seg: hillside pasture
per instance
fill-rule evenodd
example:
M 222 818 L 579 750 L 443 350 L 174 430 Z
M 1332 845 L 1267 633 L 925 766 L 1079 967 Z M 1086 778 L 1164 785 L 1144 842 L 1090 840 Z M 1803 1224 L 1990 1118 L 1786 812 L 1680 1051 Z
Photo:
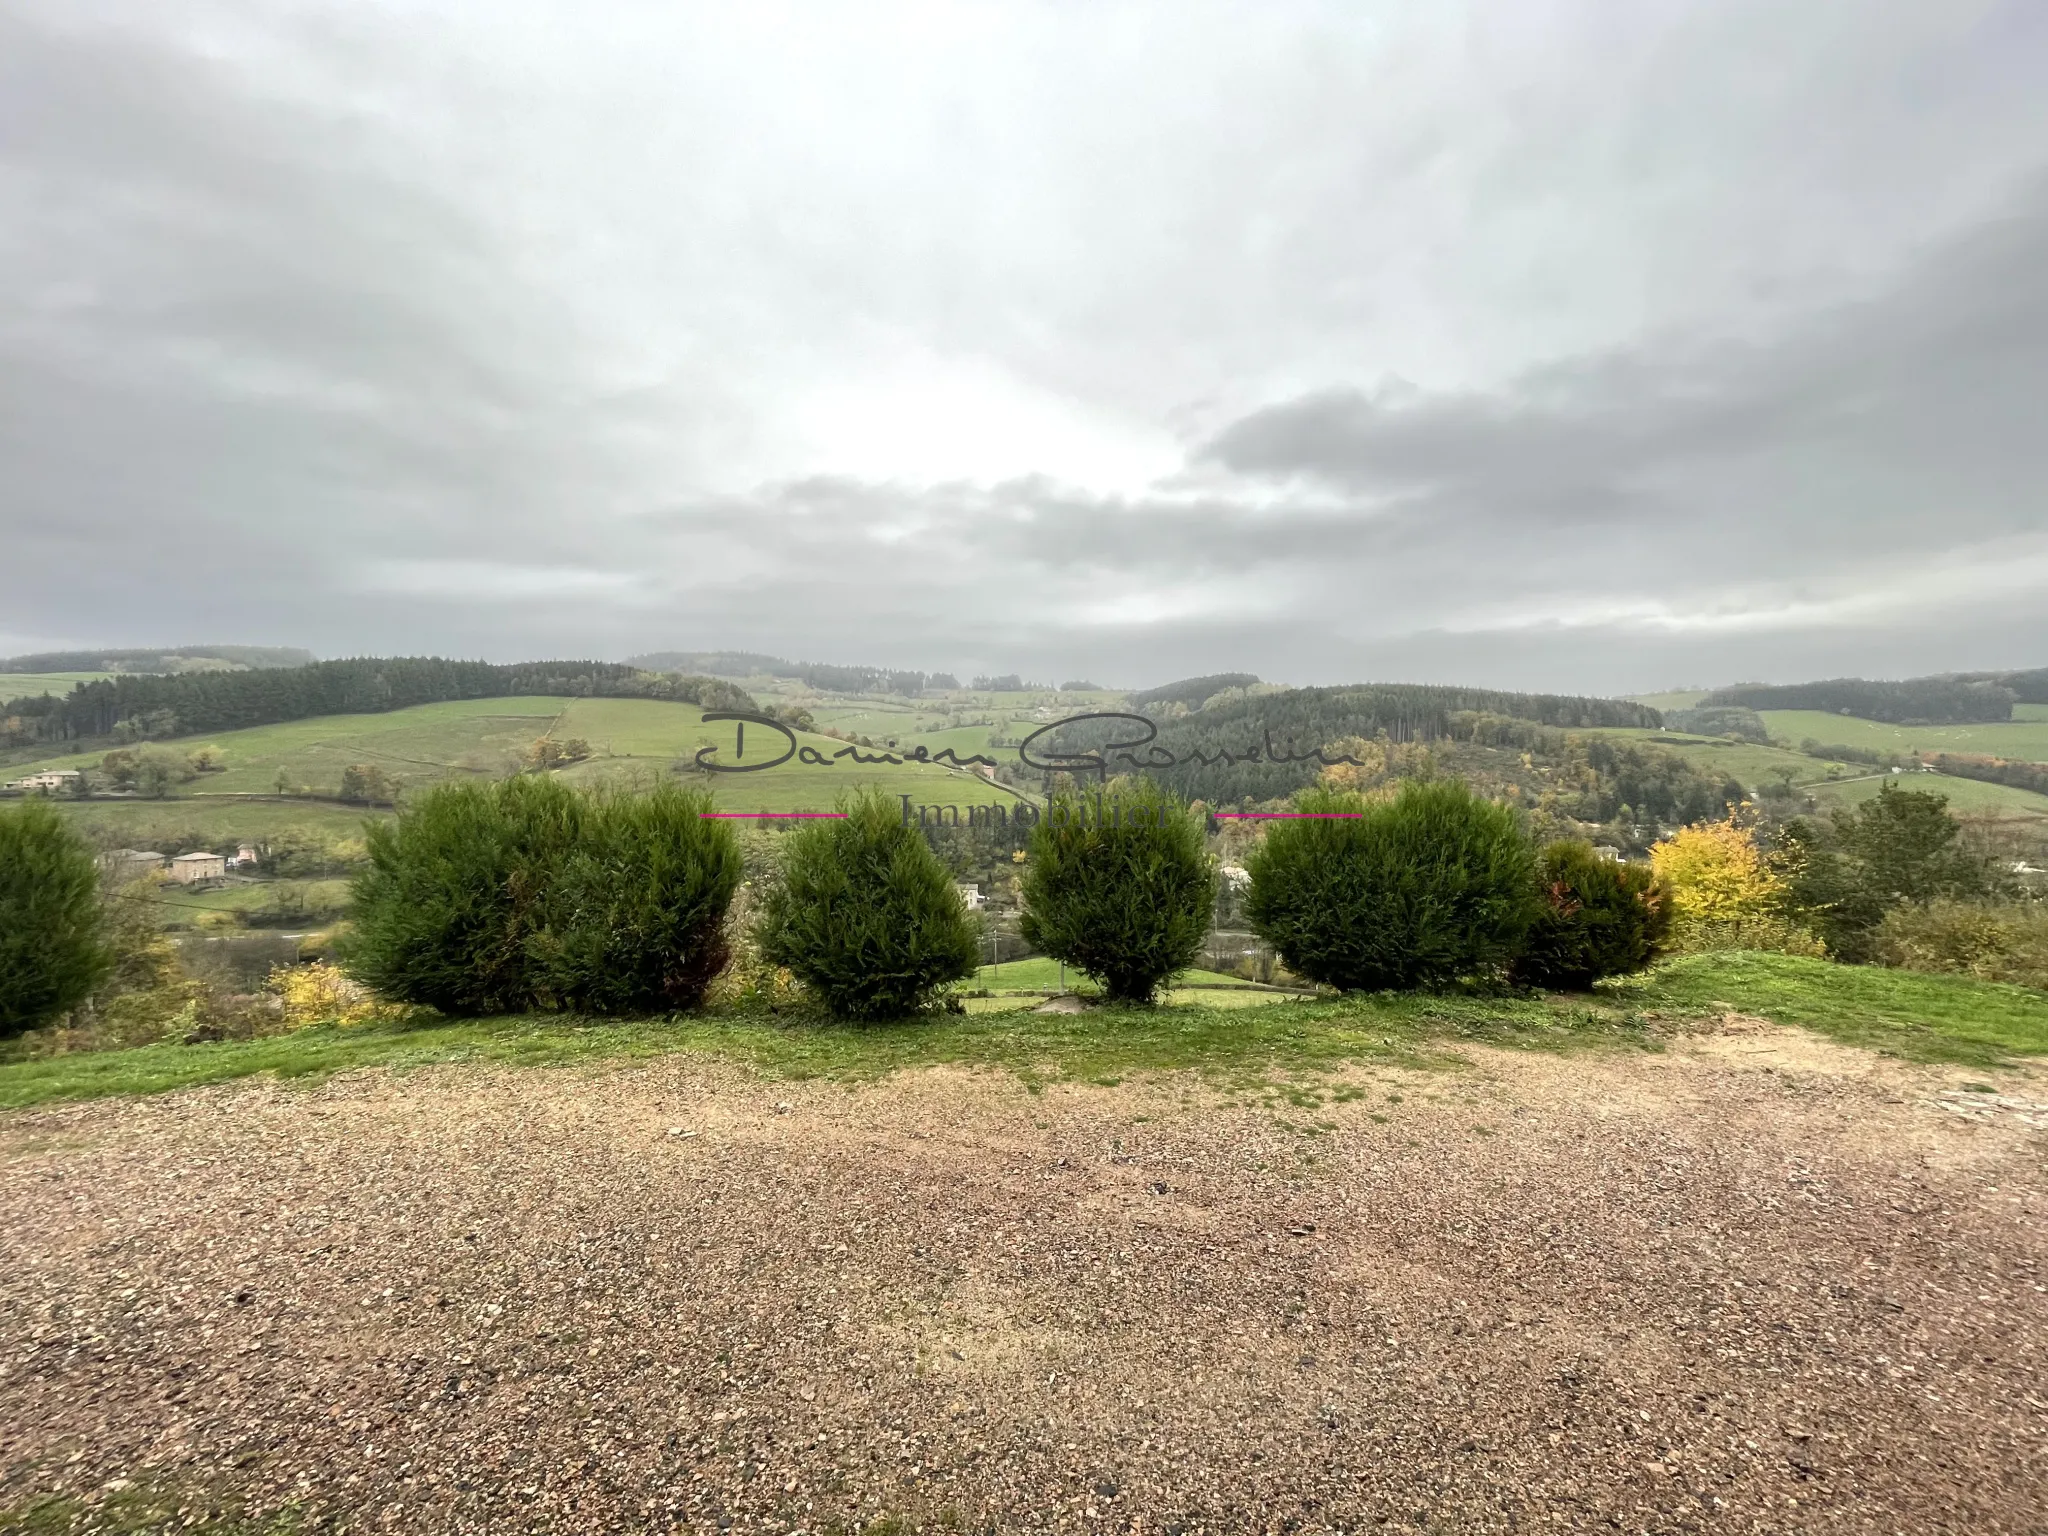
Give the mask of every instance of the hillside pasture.
M 1607 728 L 1579 733 L 1638 740 L 1671 750 L 1700 770 L 1730 776 L 1752 791 L 1789 770 L 1796 784 L 1825 778 L 1832 765 L 1797 752 L 1759 744 L 1640 728 Z M 1841 765 L 1843 774 L 1859 772 L 1853 765 Z
M 2027 816 L 2048 819 L 2048 797 L 2019 788 L 1941 774 L 1912 772 L 1895 775 L 1860 776 L 1837 782 L 1807 786 L 1825 805 L 1853 806 L 1875 797 L 1887 781 L 1902 788 L 1946 796 L 1950 810 L 1958 814 L 1991 813 L 2009 816 Z
M 1901 726 L 1820 711 L 1767 711 L 1760 714 L 1771 734 L 1795 743 L 1810 738 L 1826 745 L 1846 746 L 1881 752 L 1940 752 L 1987 755 L 2027 761 L 2048 762 L 2048 705 L 2018 705 L 2010 722 L 1931 726 Z
M 106 672 L 74 671 L 54 673 L 0 673 L 0 704 L 22 697 L 31 697 L 45 694 L 68 694 L 77 683 L 98 681 L 114 675 Z
M 512 771 L 527 746 L 551 729 L 567 701 L 554 698 L 496 698 L 442 702 L 378 714 L 334 715 L 144 744 L 182 758 L 211 747 L 226 769 L 175 787 L 179 798 L 202 793 L 274 793 L 280 772 L 293 789 L 331 795 L 337 792 L 343 770 L 352 763 L 374 764 L 404 788 L 466 774 L 495 776 Z M 55 757 L 25 767 L 19 772 L 96 767 L 105 752 L 99 751 Z M 686 710 L 694 721 L 698 713 L 690 706 L 641 701 L 657 708 Z
M 156 887 L 153 894 L 167 927 L 205 927 L 210 920 L 228 922 L 239 916 L 296 902 L 304 915 L 305 925 L 331 921 L 347 909 L 351 882 L 342 878 L 297 880 L 267 880 L 229 884 L 196 891 L 170 882 Z
M 366 823 L 392 814 L 386 811 L 291 799 L 204 799 L 72 801 L 60 798 L 51 801 L 96 849 L 131 847 L 170 852 L 206 848 L 230 848 L 240 842 L 273 842 L 283 840 L 334 845 L 361 841 Z
M 224 794 L 274 794 L 280 774 L 291 790 L 333 796 L 346 766 L 360 762 L 378 767 L 403 791 L 458 777 L 501 777 L 516 770 L 527 750 L 541 737 L 585 740 L 594 757 L 561 771 L 574 783 L 663 776 L 707 746 L 719 749 L 721 761 L 732 761 L 740 746 L 735 722 L 706 723 L 697 706 L 659 700 L 517 697 L 437 703 L 382 714 L 339 715 L 154 743 L 154 748 L 183 757 L 208 746 L 226 767 L 174 787 L 172 800 L 147 802 L 158 807 Z M 688 775 L 689 781 L 709 789 L 722 807 L 753 810 L 829 809 L 842 792 L 868 786 L 921 803 L 966 805 L 1012 803 L 1015 797 L 968 772 L 928 764 L 859 765 L 837 759 L 825 766 L 794 762 L 751 776 Z M 55 756 L 11 771 L 95 767 L 103 751 Z M 756 726 L 746 748 L 758 760 L 781 753 L 785 743 Z M 830 737 L 799 732 L 797 742 L 830 759 L 847 745 Z
M 574 783 L 646 781 L 669 773 L 705 747 L 717 748 L 719 763 L 771 760 L 789 748 L 784 738 L 759 726 L 749 727 L 744 758 L 740 751 L 737 722 L 706 722 L 694 707 L 644 700 L 570 700 L 553 732 L 557 739 L 577 737 L 590 743 L 594 756 L 561 772 Z M 834 738 L 800 731 L 792 733 L 799 749 L 808 747 L 827 760 L 824 765 L 792 761 L 754 775 L 684 773 L 681 781 L 710 791 L 721 810 L 830 810 L 842 795 L 870 787 L 890 796 L 908 795 L 915 804 L 967 806 L 1016 803 L 1018 798 L 969 772 L 931 764 L 859 764 L 835 756 L 849 745 Z M 904 748 L 913 745 L 912 739 L 898 738 Z

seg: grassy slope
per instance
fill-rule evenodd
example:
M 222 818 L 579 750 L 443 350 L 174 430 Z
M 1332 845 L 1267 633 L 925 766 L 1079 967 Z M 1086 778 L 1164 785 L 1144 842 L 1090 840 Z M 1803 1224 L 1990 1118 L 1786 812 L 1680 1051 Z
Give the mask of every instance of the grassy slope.
M 191 924 L 199 920 L 202 914 L 253 910 L 269 906 L 291 895 L 302 897 L 310 913 L 331 915 L 346 908 L 351 883 L 346 878 L 276 879 L 252 884 L 237 884 L 196 891 L 169 883 L 154 891 L 158 902 L 174 920 Z
M 1709 690 L 1676 690 L 1663 692 L 1628 696 L 1630 700 L 1663 711 L 1679 710 L 1691 708 L 1704 698 Z
M 2024 760 L 2048 762 L 2048 706 L 2017 705 L 2014 720 L 2000 723 L 1945 726 L 1899 726 L 1817 711 L 1767 711 L 1761 715 L 1772 734 L 1796 742 L 1810 737 L 1826 745 L 1841 745 L 1880 751 L 1917 751 L 1986 754 Z
M 1836 764 L 1777 747 L 1634 728 L 1613 728 L 1594 733 L 1654 742 L 1679 754 L 1699 768 L 1729 774 L 1751 791 L 1777 777 L 1780 769 L 1790 770 L 1794 783 L 1813 791 L 1826 805 L 1857 803 L 1877 793 L 1880 784 L 1870 769 L 1854 764 Z M 1997 811 L 2018 814 L 2048 815 L 2048 798 L 2025 790 L 1948 776 L 1902 775 L 1908 786 L 1946 794 L 1956 811 Z M 1813 715 L 1819 721 L 1841 719 L 1845 725 L 1868 726 L 1872 723 L 1825 715 Z M 1980 730 L 2006 727 L 1973 727 Z
M 2048 797 L 2017 788 L 1945 775 L 1913 773 L 1889 777 L 1905 788 L 1941 794 L 1947 798 L 1951 810 L 1960 813 L 1981 812 L 2048 817 Z M 1815 793 L 1827 804 L 1853 805 L 1877 796 L 1885 780 L 1873 777 L 1859 777 L 1839 784 L 1817 787 Z
M 728 762 L 736 744 L 733 724 L 706 725 L 695 706 L 660 701 L 529 697 L 447 702 L 380 714 L 335 716 L 186 738 L 161 745 L 182 755 L 211 745 L 225 761 L 227 770 L 176 787 L 175 800 L 222 793 L 271 793 L 281 770 L 291 784 L 331 795 L 349 763 L 374 763 L 407 788 L 460 776 L 509 773 L 532 742 L 544 735 L 582 738 L 610 759 L 595 759 L 569 770 L 571 779 L 666 774 L 676 760 L 716 744 Z M 1008 803 L 1014 798 L 968 774 L 936 766 L 822 767 L 793 762 L 758 775 L 705 780 L 721 804 L 737 809 L 829 809 L 842 789 L 868 784 L 928 804 Z M 21 774 L 49 767 L 86 767 L 98 761 L 97 753 L 62 756 L 9 771 Z M 756 727 L 749 740 L 749 753 L 777 754 L 783 743 Z M 830 738 L 799 733 L 798 741 L 828 757 L 845 745 Z
M 51 802 L 99 847 L 165 848 L 184 840 L 211 844 L 238 839 L 263 840 L 295 835 L 326 842 L 360 839 L 366 822 L 391 813 L 314 802 L 171 799 L 160 801 L 114 801 L 72 802 L 59 797 Z
M 38 696 L 46 693 L 68 694 L 76 683 L 97 681 L 114 675 L 106 672 L 80 671 L 70 672 L 30 674 L 12 673 L 0 673 L 0 703 L 23 697 Z
M 1708 1017 L 1728 1008 L 1802 1026 L 1839 1040 L 1917 1059 L 1993 1067 L 2014 1056 L 2048 1054 L 2048 994 L 2010 986 L 1768 955 L 1717 954 L 1681 958 L 1589 998 L 1362 997 L 1237 1009 L 1192 1002 L 1150 1010 L 1101 1010 L 1070 1016 L 1008 1009 L 856 1029 L 802 1018 L 712 1012 L 670 1021 L 589 1022 L 533 1017 L 345 1028 L 320 1026 L 265 1040 L 200 1046 L 167 1045 L 0 1064 L 0 1106 L 167 1090 L 270 1072 L 294 1078 L 365 1066 L 404 1068 L 454 1061 L 573 1066 L 692 1050 L 738 1061 L 771 1076 L 864 1079 L 915 1066 L 953 1064 L 1008 1070 L 1029 1081 L 1112 1081 L 1132 1073 L 1187 1069 L 1228 1085 L 1313 1094 L 1319 1089 L 1283 1080 L 1366 1059 L 1456 1065 L 1444 1047 L 1464 1039 L 1520 1048 L 1652 1047 L 1647 1019 Z
M 177 787 L 177 793 L 270 793 L 281 768 L 292 783 L 333 794 L 345 765 L 360 762 L 376 764 L 404 782 L 444 778 L 463 771 L 500 772 L 551 725 L 566 701 L 549 698 L 505 698 L 446 702 L 378 714 L 328 716 L 200 736 L 182 737 L 158 745 L 181 756 L 211 745 L 226 763 L 226 770 Z M 31 766 L 85 768 L 98 762 L 101 752 L 53 758 Z
M 1649 742 L 1671 750 L 1703 770 L 1727 774 L 1751 790 L 1775 777 L 1778 769 L 1791 770 L 1797 783 L 1824 778 L 1831 765 L 1797 752 L 1769 746 L 1639 728 L 1614 728 L 1584 732 Z M 1859 771 L 1851 765 L 1841 769 L 1846 775 Z

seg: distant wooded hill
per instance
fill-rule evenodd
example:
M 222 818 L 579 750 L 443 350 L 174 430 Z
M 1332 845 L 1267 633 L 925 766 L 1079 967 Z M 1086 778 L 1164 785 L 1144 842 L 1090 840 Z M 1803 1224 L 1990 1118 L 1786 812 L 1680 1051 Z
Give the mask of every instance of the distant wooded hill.
M 717 677 L 768 676 L 793 679 L 822 692 L 855 693 L 888 693 L 914 697 L 928 688 L 946 690 L 961 686 L 952 674 L 887 668 L 790 661 L 780 657 L 741 651 L 655 652 L 629 658 L 627 665 L 655 672 L 699 673 Z
M 1791 685 L 1740 685 L 1716 690 L 1701 702 L 1706 706 L 1737 706 L 1755 710 L 1815 710 L 1899 725 L 1933 725 L 2009 721 L 2015 701 L 2048 702 L 2048 668 L 2032 672 L 1939 676 L 1893 681 L 1846 678 Z
M 1127 701 L 1130 708 L 1145 713 L 1153 706 L 1179 704 L 1191 709 L 1199 708 L 1205 701 L 1229 689 L 1256 686 L 1261 681 L 1254 673 L 1224 673 L 1186 679 L 1131 694 Z
M 111 736 L 151 739 L 242 728 L 335 714 L 372 713 L 449 700 L 530 695 L 670 698 L 707 708 L 757 710 L 756 700 L 732 683 L 709 677 L 657 676 L 628 665 L 582 661 L 545 661 L 505 665 L 434 658 L 358 658 L 285 669 L 195 672 L 178 675 L 128 675 L 76 685 L 69 694 L 20 698 L 0 707 L 8 741 L 15 745 Z
M 1183 794 L 1217 804 L 1280 799 L 1313 782 L 1321 765 L 1314 762 L 1267 761 L 1267 743 L 1283 755 L 1304 754 L 1351 736 L 1405 743 L 1452 739 L 1457 715 L 1506 717 L 1556 729 L 1661 726 L 1658 710 L 1629 701 L 1436 686 L 1386 684 L 1294 689 L 1241 697 L 1158 722 L 1156 745 L 1180 760 L 1176 767 L 1156 769 L 1157 777 Z M 1128 736 L 1136 727 L 1090 722 L 1050 737 L 1060 751 L 1085 751 Z M 1207 686 L 1213 679 L 1199 679 L 1151 692 L 1164 695 L 1177 686 Z M 1256 749 L 1261 761 L 1224 761 L 1246 757 Z M 1050 756 L 1047 745 L 1039 745 L 1033 755 Z M 1226 681 L 1223 689 L 1245 685 Z
M 316 660 L 312 652 L 297 648 L 224 645 L 203 645 L 160 649 L 83 650 L 36 653 L 0 659 L 0 673 L 24 674 L 91 671 L 166 673 L 225 668 L 295 668 L 311 664 Z

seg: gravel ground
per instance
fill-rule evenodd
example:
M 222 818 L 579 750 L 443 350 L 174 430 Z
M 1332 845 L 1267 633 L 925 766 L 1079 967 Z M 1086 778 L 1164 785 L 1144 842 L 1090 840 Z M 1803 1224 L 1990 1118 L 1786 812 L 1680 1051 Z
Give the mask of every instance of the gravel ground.
M 297 1087 L 258 1084 L 17 1114 L 0 1122 L 0 1507 L 59 1492 L 93 1505 L 139 1486 L 298 1512 L 306 1530 L 509 1533 L 667 1530 L 2040 1532 L 2048 1529 L 2047 1074 L 2002 1074 L 1984 1095 L 1966 1073 L 1907 1067 L 1737 1018 L 1662 1053 L 1585 1060 L 1476 1052 L 1463 1074 L 1358 1071 L 1322 1106 L 1234 1104 L 1192 1080 L 1028 1092 L 1007 1078 L 927 1071 L 868 1086 L 774 1084 L 689 1058 L 596 1072 L 446 1068 Z

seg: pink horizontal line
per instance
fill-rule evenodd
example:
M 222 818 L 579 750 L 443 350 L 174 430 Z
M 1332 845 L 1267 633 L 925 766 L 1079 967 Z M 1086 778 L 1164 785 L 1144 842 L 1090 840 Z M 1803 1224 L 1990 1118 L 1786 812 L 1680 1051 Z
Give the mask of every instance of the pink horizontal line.
M 813 811 L 763 812 L 712 812 L 700 813 L 701 817 L 724 819 L 776 819 L 799 818 L 843 818 L 849 813 Z
M 1364 814 L 1357 812 L 1347 813 L 1239 813 L 1217 812 L 1218 819 L 1342 819 L 1359 817 Z

